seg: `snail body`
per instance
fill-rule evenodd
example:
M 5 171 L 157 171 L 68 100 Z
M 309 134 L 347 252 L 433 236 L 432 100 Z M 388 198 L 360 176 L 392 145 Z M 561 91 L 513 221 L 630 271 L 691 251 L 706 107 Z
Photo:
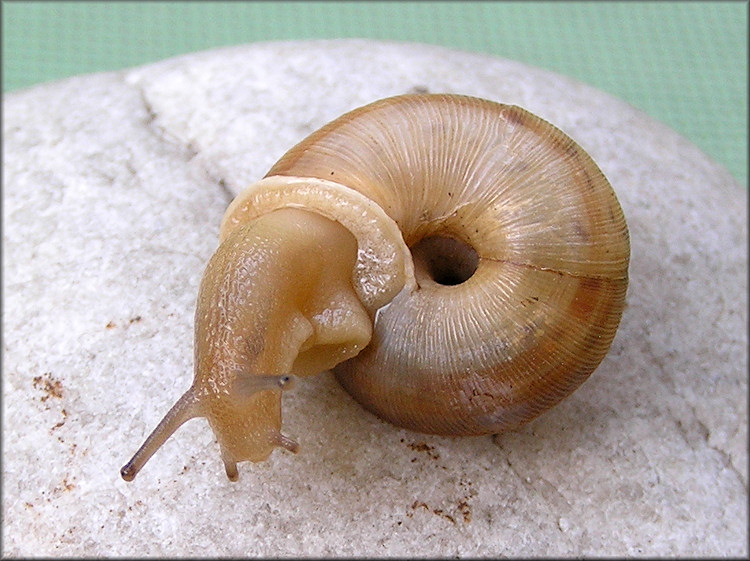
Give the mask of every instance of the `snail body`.
M 217 436 L 228 477 L 237 479 L 237 461 L 264 461 L 275 446 L 296 452 L 297 444 L 281 433 L 281 391 L 292 383 L 290 374 L 305 376 L 333 368 L 338 381 L 364 407 L 393 424 L 421 432 L 445 435 L 495 434 L 531 420 L 570 394 L 586 380 L 607 354 L 622 316 L 628 280 L 629 244 L 627 226 L 615 193 L 595 163 L 574 141 L 552 125 L 518 107 L 457 95 L 408 95 L 385 99 L 347 113 L 310 135 L 284 155 L 260 181 L 244 190 L 230 205 L 221 224 L 219 249 L 208 264 L 197 300 L 195 381 L 121 472 L 128 481 L 184 420 L 205 415 Z

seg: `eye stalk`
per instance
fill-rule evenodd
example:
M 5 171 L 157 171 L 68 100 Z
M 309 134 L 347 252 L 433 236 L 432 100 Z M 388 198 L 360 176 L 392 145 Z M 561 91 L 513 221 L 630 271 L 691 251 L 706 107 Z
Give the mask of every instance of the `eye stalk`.
M 148 460 L 180 426 L 190 419 L 201 416 L 200 399 L 192 386 L 172 407 L 128 463 L 120 469 L 121 477 L 126 481 L 132 481 Z M 237 394 L 247 399 L 253 394 L 261 391 L 278 390 L 286 391 L 293 388 L 296 378 L 292 375 L 287 374 L 276 376 L 265 375 L 250 377 L 244 377 L 235 384 L 237 388 Z M 299 450 L 298 444 L 284 435 L 279 435 L 279 446 L 295 453 Z M 233 481 L 237 479 L 237 472 L 236 467 L 232 470 L 227 466 L 227 474 L 234 473 L 235 478 L 229 477 Z

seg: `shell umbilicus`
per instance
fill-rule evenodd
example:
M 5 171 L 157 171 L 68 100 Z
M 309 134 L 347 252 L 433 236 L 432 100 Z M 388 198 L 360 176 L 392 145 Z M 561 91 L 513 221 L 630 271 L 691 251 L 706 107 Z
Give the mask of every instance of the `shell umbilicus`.
M 296 452 L 298 444 L 281 433 L 281 395 L 294 379 L 332 369 L 342 386 L 367 409 L 402 428 L 442 435 L 496 434 L 529 421 L 576 390 L 598 366 L 610 348 L 623 311 L 628 281 L 629 237 L 623 213 L 610 184 L 590 157 L 569 137 L 545 121 L 520 108 L 462 95 L 403 95 L 381 100 L 346 114 L 318 130 L 287 152 L 262 180 L 244 190 L 230 205 L 221 224 L 219 246 L 208 264 L 200 287 L 195 319 L 195 374 L 193 383 L 121 471 L 123 479 L 132 480 L 152 454 L 188 418 L 206 416 L 217 437 L 228 478 L 236 481 L 238 461 L 264 461 L 276 446 Z

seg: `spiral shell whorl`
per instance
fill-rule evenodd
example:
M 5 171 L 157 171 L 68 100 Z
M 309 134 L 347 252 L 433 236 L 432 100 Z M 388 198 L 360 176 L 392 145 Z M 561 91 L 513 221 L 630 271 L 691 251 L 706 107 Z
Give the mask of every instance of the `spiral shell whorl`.
M 422 282 L 418 291 L 403 291 L 377 314 L 372 342 L 361 354 L 335 368 L 338 380 L 365 407 L 395 424 L 420 431 L 441 434 L 481 434 L 501 431 L 526 422 L 573 392 L 601 362 L 610 347 L 624 307 L 629 256 L 628 232 L 622 210 L 607 180 L 588 155 L 571 139 L 548 123 L 522 109 L 468 97 L 447 95 L 416 95 L 391 98 L 360 108 L 330 123 L 289 151 L 266 175 L 308 177 L 337 182 L 361 193 L 379 205 L 398 224 L 406 244 L 413 249 L 420 240 L 433 236 L 453 237 L 474 250 L 479 258 L 475 273 L 464 282 L 453 286 Z

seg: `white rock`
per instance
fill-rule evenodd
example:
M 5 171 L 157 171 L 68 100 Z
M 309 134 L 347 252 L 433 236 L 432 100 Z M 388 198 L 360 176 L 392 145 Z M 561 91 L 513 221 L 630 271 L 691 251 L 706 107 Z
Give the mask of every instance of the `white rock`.
M 352 41 L 259 44 L 193 54 L 124 72 L 77 77 L 4 97 L 3 556 L 326 556 L 747 555 L 747 193 L 730 175 L 683 138 L 626 104 L 571 80 L 514 62 L 428 46 Z M 242 464 L 239 483 L 226 480 L 214 437 L 203 419 L 187 423 L 156 455 L 133 484 L 121 481 L 118 470 L 192 379 L 192 315 L 201 272 L 215 247 L 223 208 L 242 187 L 260 178 L 280 155 L 308 133 L 350 109 L 382 97 L 424 89 L 468 94 L 520 105 L 558 125 L 589 151 L 613 184 L 628 218 L 632 240 L 631 280 L 626 311 L 611 353 L 575 395 L 521 430 L 495 438 L 438 438 L 394 428 L 363 411 L 328 375 L 306 380 L 285 397 L 285 429 L 303 444 L 299 456 L 275 452 L 266 464 Z

